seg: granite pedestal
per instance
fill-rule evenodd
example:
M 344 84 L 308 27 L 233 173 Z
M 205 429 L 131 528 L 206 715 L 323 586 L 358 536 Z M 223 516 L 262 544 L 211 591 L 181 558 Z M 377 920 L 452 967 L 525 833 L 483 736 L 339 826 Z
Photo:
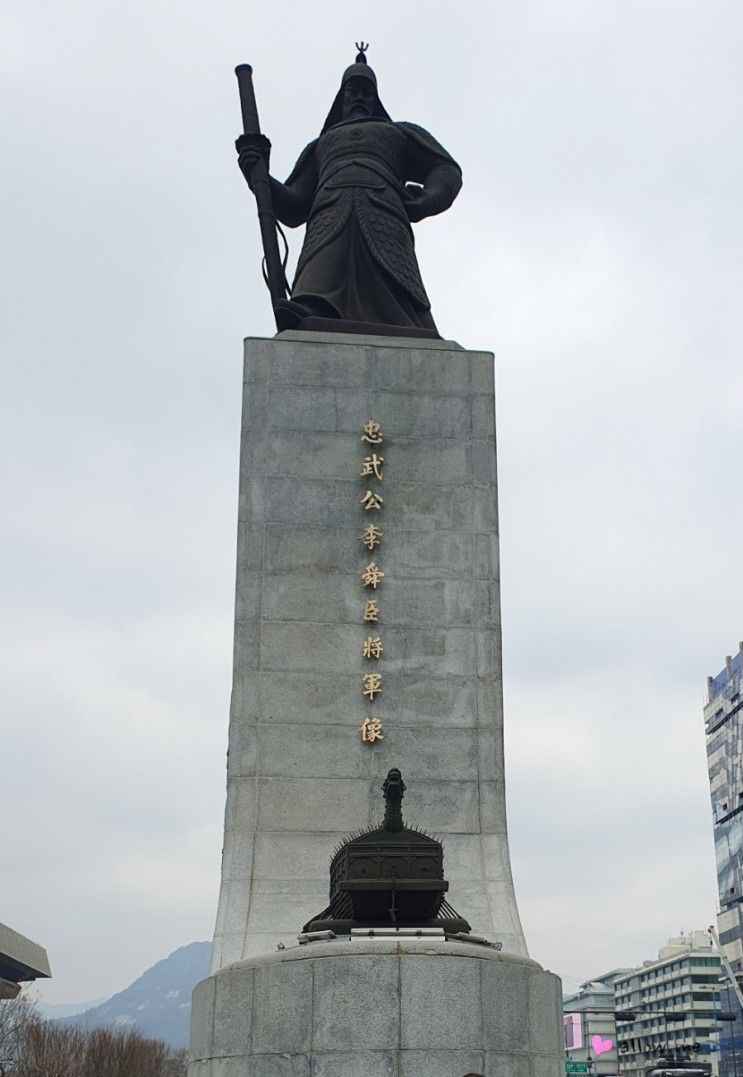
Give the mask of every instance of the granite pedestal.
M 234 663 L 222 880 L 211 971 L 295 939 L 297 928 L 326 903 L 330 854 L 347 832 L 376 823 L 382 817 L 381 783 L 390 766 L 400 767 L 408 787 L 404 808 L 405 822 L 426 827 L 443 840 L 450 903 L 480 932 L 514 953 L 526 953 L 513 890 L 507 842 L 502 745 L 502 699 L 493 359 L 491 353 L 467 352 L 452 342 L 283 332 L 273 339 L 246 341 L 240 480 Z M 364 597 L 377 597 L 381 619 L 374 628 L 384 641 L 383 689 L 370 708 L 361 693 Z M 366 487 L 358 472 L 369 445 L 361 441 L 362 426 L 370 417 L 382 425 L 384 510 L 368 513 L 359 501 Z M 384 740 L 363 744 L 357 730 L 368 712 L 383 721 Z M 372 556 L 386 574 L 376 592 L 362 588 L 361 571 Z M 370 519 L 384 530 L 383 543 L 368 556 L 359 536 Z
M 465 943 L 377 940 L 319 942 L 240 962 L 201 982 L 194 993 L 190 1077 L 459 1077 L 471 1073 L 494 1077 L 563 1077 L 560 980 L 529 959 Z
M 502 725 L 502 691 L 493 356 L 441 341 L 283 331 L 275 339 L 246 341 L 240 481 L 234 662 L 222 879 L 210 978 L 197 987 L 194 1008 L 194 1059 L 190 1077 L 285 1074 L 337 1075 L 494 1073 L 559 1077 L 558 981 L 528 959 L 513 891 L 506 828 Z M 382 782 L 390 767 L 400 767 L 406 783 L 404 822 L 433 831 L 443 843 L 447 899 L 476 933 L 502 945 L 502 952 L 448 942 L 425 954 L 415 943 L 363 950 L 358 942 L 296 948 L 296 931 L 328 904 L 328 867 L 334 848 L 350 831 L 380 824 Z M 374 449 L 384 457 L 382 480 L 361 477 L 362 459 Z M 383 640 L 384 655 L 372 665 L 361 653 L 368 627 Z M 382 690 L 372 703 L 362 695 L 362 676 L 373 669 L 382 674 Z M 368 714 L 382 722 L 383 739 L 365 744 L 358 729 Z M 377 591 L 364 590 L 361 573 L 371 559 L 385 572 Z M 384 532 L 379 548 L 364 549 L 360 533 L 372 521 Z M 381 425 L 382 446 L 362 442 L 362 430 L 370 418 Z M 367 627 L 361 619 L 366 598 L 378 600 L 379 622 Z M 368 488 L 384 495 L 381 512 L 367 511 L 361 499 Z M 346 1007 L 332 1032 L 332 999 Z

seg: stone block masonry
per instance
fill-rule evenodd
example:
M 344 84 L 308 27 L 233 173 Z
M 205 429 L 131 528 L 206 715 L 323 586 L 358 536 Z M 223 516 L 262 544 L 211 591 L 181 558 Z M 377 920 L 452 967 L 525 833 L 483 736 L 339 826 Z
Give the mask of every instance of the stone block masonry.
M 504 953 L 526 955 L 511 879 L 506 829 L 502 740 L 502 698 L 493 356 L 443 341 L 285 332 L 272 339 L 246 341 L 240 482 L 234 662 L 222 879 L 212 971 L 293 942 L 304 921 L 326 903 L 329 859 L 337 842 L 351 830 L 378 823 L 382 815 L 381 783 L 391 765 L 401 768 L 408 788 L 402 809 L 406 823 L 434 831 L 443 841 L 450 902 L 478 933 L 502 942 Z M 381 424 L 384 470 L 382 482 L 360 478 L 361 461 L 370 448 L 360 438 L 369 419 Z M 373 665 L 362 657 L 364 599 L 378 600 L 380 616 L 374 628 L 385 649 Z M 382 674 L 382 691 L 371 703 L 362 696 L 362 676 L 371 670 Z M 385 573 L 376 591 L 363 588 L 360 574 L 372 558 Z M 359 729 L 366 714 L 380 720 L 384 739 L 363 743 Z M 375 522 L 385 534 L 371 556 L 360 540 L 367 523 Z M 384 495 L 382 511 L 367 512 L 360 499 L 367 487 Z
M 560 1077 L 564 1074 L 560 980 L 527 958 L 503 954 L 481 946 L 442 940 L 370 940 L 318 942 L 241 962 L 202 981 L 194 991 L 189 1077 L 459 1077 L 470 1072 L 491 1077 Z

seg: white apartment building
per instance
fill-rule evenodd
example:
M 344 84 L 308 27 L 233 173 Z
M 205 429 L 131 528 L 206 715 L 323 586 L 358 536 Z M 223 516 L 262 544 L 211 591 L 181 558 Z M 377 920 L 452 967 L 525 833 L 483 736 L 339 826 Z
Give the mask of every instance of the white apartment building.
M 582 984 L 578 991 L 563 998 L 563 1006 L 566 1055 L 567 1060 L 588 1063 L 591 1077 L 612 1077 L 618 1073 L 617 1039 L 615 1018 L 614 985 L 617 978 L 632 971 L 623 967 L 604 974 Z
M 695 931 L 677 938 L 671 938 L 659 952 L 657 960 L 644 962 L 642 966 L 617 979 L 614 984 L 615 1006 L 618 1011 L 629 1011 L 635 1015 L 631 1022 L 617 1022 L 620 1073 L 625 1075 L 644 1074 L 655 1065 L 663 1065 L 662 1059 L 687 1058 L 712 1074 L 717 1074 L 717 1054 L 709 1049 L 716 1044 L 718 1027 L 715 1014 L 720 1010 L 721 962 L 706 931 Z

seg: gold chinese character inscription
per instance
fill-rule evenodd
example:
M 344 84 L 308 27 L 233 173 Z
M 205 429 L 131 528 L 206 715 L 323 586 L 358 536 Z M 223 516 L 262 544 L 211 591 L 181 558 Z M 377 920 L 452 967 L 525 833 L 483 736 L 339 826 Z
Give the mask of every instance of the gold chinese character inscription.
M 365 603 L 363 615 L 363 621 L 366 623 L 377 623 L 379 618 L 379 608 L 376 600 L 367 600 Z
M 361 440 L 374 445 L 382 444 L 383 438 L 380 424 L 371 419 L 366 422 L 363 428 Z
M 362 542 L 370 551 L 380 544 L 383 533 L 377 525 L 372 524 L 368 524 L 362 533 Z
M 372 475 L 381 481 L 383 480 L 382 467 L 385 458 L 374 453 L 370 455 L 365 457 L 362 462 L 361 476 L 368 476 Z
M 362 573 L 362 581 L 365 587 L 371 587 L 376 590 L 380 581 L 384 577 L 384 573 L 380 570 L 376 563 L 372 561 L 367 565 Z
M 381 692 L 382 688 L 382 679 L 381 674 L 375 673 L 364 674 L 362 679 L 363 685 L 362 691 L 364 696 L 368 697 L 372 702 L 375 696 Z
M 359 728 L 362 742 L 369 743 L 374 743 L 378 740 L 384 739 L 384 735 L 382 732 L 382 724 L 381 720 L 367 716 Z
M 363 458 L 360 475 L 382 481 L 383 475 L 384 456 L 376 451 L 372 451 Z M 372 744 L 384 738 L 382 721 L 367 715 L 358 729 L 362 742 Z M 382 676 L 378 673 L 369 673 L 362 676 L 362 695 L 372 703 L 382 690 Z M 362 657 L 366 660 L 380 660 L 384 649 L 381 637 L 369 634 L 362 642 Z M 380 422 L 370 419 L 363 426 L 361 440 L 371 446 L 379 446 L 384 442 Z M 369 561 L 361 575 L 363 586 L 376 590 L 385 574 L 374 561 Z M 361 534 L 362 543 L 371 553 L 380 545 L 384 533 L 376 524 L 367 524 Z M 385 502 L 381 494 L 367 488 L 360 500 L 366 511 L 381 511 Z M 379 607 L 376 598 L 364 601 L 363 622 L 369 624 L 376 624 L 379 619 Z
M 364 506 L 366 511 L 374 510 L 379 511 L 383 505 L 383 498 L 380 494 L 367 490 L 360 500 Z
M 383 646 L 381 638 L 368 636 L 364 641 L 362 645 L 362 656 L 366 659 L 380 659 L 383 651 Z

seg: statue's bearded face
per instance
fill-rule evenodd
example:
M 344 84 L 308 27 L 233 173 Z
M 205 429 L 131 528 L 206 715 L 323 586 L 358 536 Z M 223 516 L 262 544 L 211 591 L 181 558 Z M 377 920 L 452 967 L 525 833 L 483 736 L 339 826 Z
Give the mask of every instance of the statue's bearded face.
M 345 85 L 343 93 L 343 119 L 351 119 L 364 116 L 372 116 L 375 111 L 377 94 L 371 81 L 364 77 L 352 77 Z

